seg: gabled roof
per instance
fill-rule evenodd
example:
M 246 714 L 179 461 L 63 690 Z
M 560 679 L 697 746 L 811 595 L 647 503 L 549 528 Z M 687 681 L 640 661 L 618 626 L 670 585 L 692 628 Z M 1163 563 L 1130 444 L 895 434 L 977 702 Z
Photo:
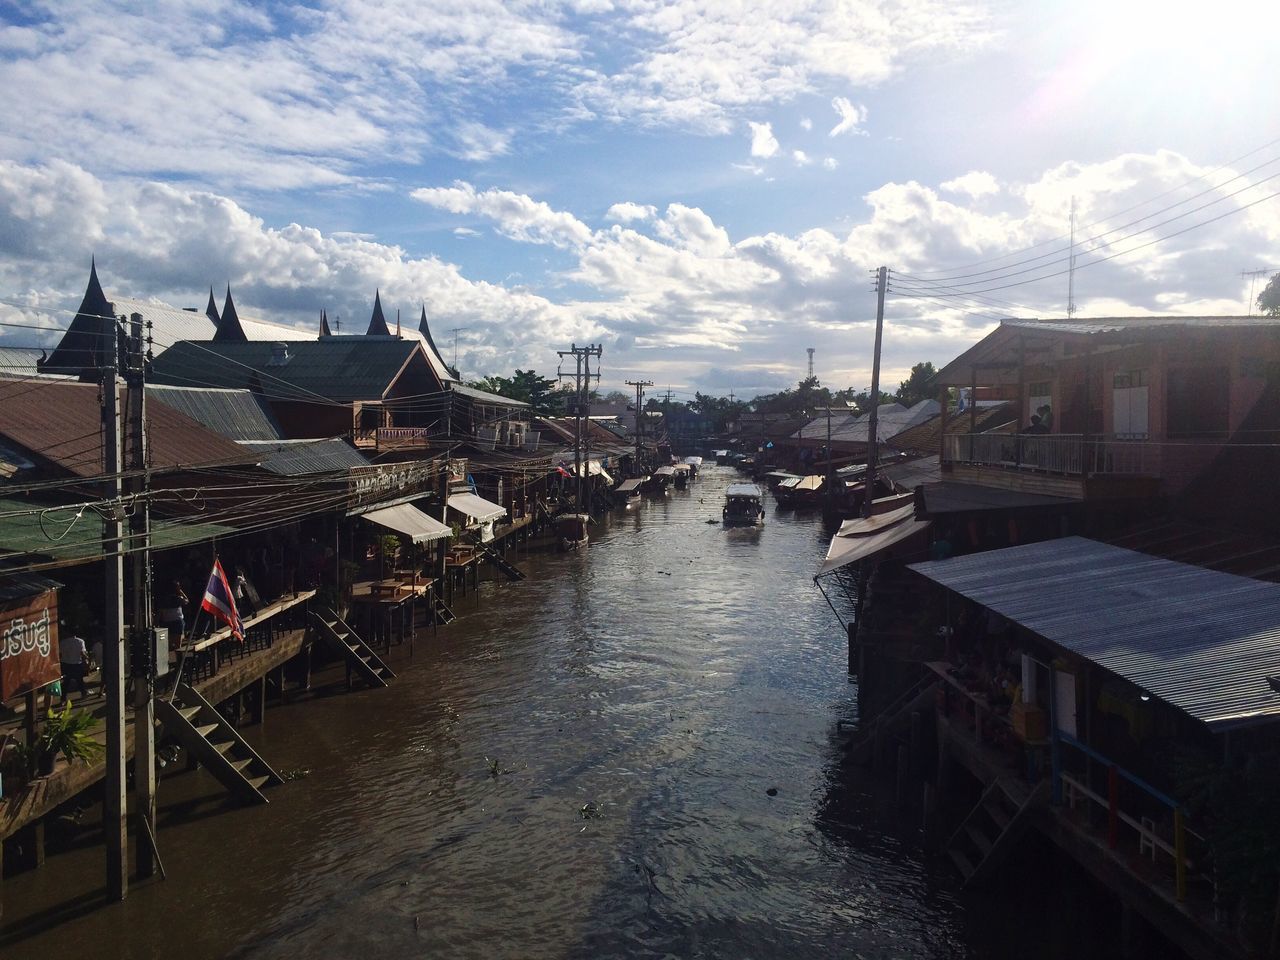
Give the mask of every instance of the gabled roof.
M 100 476 L 103 469 L 99 385 L 51 378 L 34 380 L 0 380 L 0 436 L 77 477 L 88 478 Z M 155 470 L 173 470 L 198 464 L 253 462 L 252 454 L 174 409 L 159 403 L 148 405 L 148 434 L 150 459 Z
M 96 272 L 96 261 L 91 261 L 91 273 L 84 296 L 75 316 L 63 336 L 41 368 L 43 372 L 79 375 L 83 369 L 101 367 L 103 359 L 103 344 L 109 342 L 114 328 L 112 321 L 115 310 L 103 291 Z
M 378 336 L 391 336 L 391 332 L 386 322 L 380 300 L 380 291 L 376 291 L 375 296 L 375 303 L 369 324 L 365 334 L 367 336 L 373 335 Z
M 442 383 L 458 382 L 452 371 L 444 361 L 431 335 L 424 306 L 423 306 L 417 331 L 410 330 L 406 336 L 416 336 L 423 344 L 425 353 L 437 377 Z
M 1007 425 L 1017 425 L 1017 403 L 1010 401 L 985 406 L 980 403 L 972 420 L 968 411 L 952 412 L 947 419 L 946 430 L 948 435 L 969 433 L 972 425 L 974 432 L 981 433 L 991 431 Z M 930 418 L 893 436 L 890 441 L 892 447 L 901 451 L 936 453 L 940 446 L 941 415 L 939 411 Z
M 184 386 L 196 385 L 247 389 L 259 385 L 263 394 L 273 399 L 344 403 L 359 400 L 381 400 L 402 371 L 416 356 L 422 357 L 418 341 L 346 336 L 288 342 L 285 362 L 272 362 L 276 344 L 259 341 L 240 343 L 176 343 L 152 363 L 153 381 Z
M 1064 342 L 1119 345 L 1143 342 L 1175 340 L 1193 333 L 1212 335 L 1245 328 L 1280 335 L 1280 317 L 1200 316 L 1142 316 L 1124 317 L 1053 319 L 1006 319 L 994 330 L 942 368 L 934 380 L 936 386 L 966 386 L 975 381 L 980 386 L 1018 382 L 1018 369 L 1024 363 L 1051 362 L 1059 358 Z

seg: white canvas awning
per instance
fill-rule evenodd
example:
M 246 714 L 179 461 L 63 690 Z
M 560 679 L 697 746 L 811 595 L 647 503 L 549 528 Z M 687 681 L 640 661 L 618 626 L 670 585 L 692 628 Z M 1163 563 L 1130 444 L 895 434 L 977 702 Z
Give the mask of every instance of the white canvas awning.
M 363 518 L 395 531 L 411 538 L 414 543 L 427 543 L 450 537 L 452 533 L 451 528 L 410 504 L 400 504 L 363 514 Z
M 924 556 L 927 545 L 923 536 L 931 525 L 930 521 L 920 521 L 913 519 L 913 508 L 904 508 L 896 512 L 898 519 L 894 522 L 886 522 L 896 514 L 891 513 L 861 520 L 848 521 L 832 539 L 827 556 L 817 576 L 822 575 L 854 562 L 875 556 L 918 535 L 920 541 L 916 555 L 903 558 L 914 560 Z
M 497 519 L 506 515 L 506 509 L 500 505 L 484 499 L 474 494 L 468 493 L 456 493 L 449 496 L 448 507 L 469 517 L 477 523 L 486 523 Z

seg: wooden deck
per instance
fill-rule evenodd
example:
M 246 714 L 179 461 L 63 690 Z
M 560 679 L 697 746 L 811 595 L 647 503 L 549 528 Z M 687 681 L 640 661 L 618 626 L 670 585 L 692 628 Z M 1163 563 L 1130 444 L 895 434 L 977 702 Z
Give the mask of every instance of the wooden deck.
M 90 765 L 82 763 L 70 764 L 59 758 L 52 774 L 34 779 L 18 792 L 0 800 L 0 841 L 47 816 L 59 805 L 91 787 L 105 777 L 106 767 L 105 761 Z M 271 645 L 223 662 L 216 673 L 191 685 L 206 699 L 216 704 L 238 693 L 297 655 L 306 644 L 307 630 L 294 628 L 275 638 Z M 246 620 L 246 625 L 254 625 L 309 600 L 315 591 L 307 591 L 294 597 L 267 605 L 256 615 Z M 107 710 L 105 700 L 100 695 L 81 702 L 101 719 Z M 126 715 L 126 752 L 132 758 L 134 746 L 133 716 L 131 708 Z M 25 719 L 20 716 L 7 724 L 0 732 L 17 732 L 20 736 Z M 105 724 L 100 724 L 94 734 L 99 743 L 105 743 Z

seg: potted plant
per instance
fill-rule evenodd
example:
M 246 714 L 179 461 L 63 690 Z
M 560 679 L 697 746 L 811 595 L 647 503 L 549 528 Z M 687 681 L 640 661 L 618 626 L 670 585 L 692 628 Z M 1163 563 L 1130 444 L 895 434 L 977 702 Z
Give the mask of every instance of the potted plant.
M 52 773 L 56 757 L 60 754 L 70 763 L 81 760 L 87 763 L 95 761 L 104 754 L 104 747 L 90 736 L 90 732 L 97 724 L 97 720 L 87 711 L 73 711 L 69 702 L 60 712 L 51 709 L 47 712 L 45 728 L 35 745 L 39 775 Z

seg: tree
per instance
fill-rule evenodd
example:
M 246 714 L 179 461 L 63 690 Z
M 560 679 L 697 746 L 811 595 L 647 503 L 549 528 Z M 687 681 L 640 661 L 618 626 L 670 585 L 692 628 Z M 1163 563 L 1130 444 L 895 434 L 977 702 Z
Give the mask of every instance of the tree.
M 932 382 L 938 373 L 931 362 L 926 361 L 915 364 L 911 369 L 908 379 L 901 382 L 895 399 L 905 406 L 910 407 L 922 400 L 930 399 L 933 393 Z
M 521 370 L 517 368 L 512 377 L 490 376 L 470 384 L 474 388 L 501 395 L 509 399 L 521 401 L 529 404 L 533 413 L 543 415 L 554 415 L 563 409 L 564 399 L 563 392 L 556 390 L 556 381 L 539 375 L 533 370 Z
M 607 404 L 619 404 L 628 403 L 632 399 L 631 395 L 618 390 L 613 390 L 603 395 L 600 401 Z
M 1276 273 L 1270 280 L 1257 299 L 1257 305 L 1265 316 L 1280 316 L 1280 273 Z

